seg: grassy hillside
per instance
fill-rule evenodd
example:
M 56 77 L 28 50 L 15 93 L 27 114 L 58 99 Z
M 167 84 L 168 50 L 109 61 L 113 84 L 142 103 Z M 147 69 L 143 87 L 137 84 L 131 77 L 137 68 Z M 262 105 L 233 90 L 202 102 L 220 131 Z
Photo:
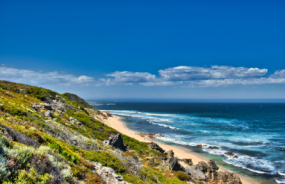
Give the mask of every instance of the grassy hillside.
M 149 148 L 147 144 L 138 141 L 123 134 L 124 144 L 128 147 L 128 151 L 123 152 L 103 143 L 104 140 L 108 140 L 110 136 L 119 132 L 94 119 L 94 115 L 101 113 L 77 95 L 68 93 L 62 94 L 43 88 L 4 81 L 0 81 L 0 183 L 8 184 L 14 183 L 79 183 L 83 181 L 86 183 L 104 183 L 104 180 L 95 171 L 95 162 L 111 168 L 118 174 L 123 175 L 123 180 L 132 183 L 186 183 L 179 173 L 170 170 L 160 164 L 164 154 Z M 153 158 L 153 162 L 149 162 L 150 158 Z

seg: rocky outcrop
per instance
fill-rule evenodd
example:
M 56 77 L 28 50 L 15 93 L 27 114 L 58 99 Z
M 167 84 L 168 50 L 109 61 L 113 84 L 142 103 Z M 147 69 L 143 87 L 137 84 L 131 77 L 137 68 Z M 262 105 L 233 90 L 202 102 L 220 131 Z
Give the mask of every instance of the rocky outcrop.
M 175 171 L 184 171 L 184 168 L 179 164 L 178 159 L 177 157 L 173 157 L 171 158 L 166 161 L 168 163 L 166 163 L 168 167 L 168 169 L 172 171 L 172 170 Z
M 208 167 L 207 163 L 203 162 L 205 161 L 200 161 L 197 165 L 197 166 L 203 173 L 207 173 L 208 169 Z
M 219 168 L 216 164 L 214 160 L 210 160 L 208 163 L 208 168 L 207 181 L 218 181 L 218 176 L 217 172 Z
M 84 125 L 76 119 L 72 117 L 70 117 L 69 120 L 71 124 L 73 124 L 81 126 Z
M 96 173 L 97 173 L 103 181 L 107 183 L 108 184 L 130 184 L 127 182 L 123 181 L 122 182 L 123 178 L 121 175 L 117 175 L 113 169 L 108 167 L 103 167 L 101 163 L 93 162 L 91 163 L 95 166 L 95 170 L 92 171 Z
M 157 143 L 151 142 L 150 144 L 149 142 L 149 147 L 152 149 L 154 149 L 162 153 L 163 153 L 166 151 L 162 149 Z
M 123 151 L 126 151 L 127 150 L 127 146 L 124 145 L 124 141 L 122 137 L 121 138 L 121 134 L 117 134 L 113 136 L 110 136 L 109 140 L 106 142 L 109 146 L 110 145 L 115 148 L 119 149 Z
M 53 117 L 52 112 L 49 110 L 45 112 L 45 116 L 51 118 Z
M 192 159 L 182 159 L 182 161 L 183 161 L 187 164 L 191 166 L 193 165 L 193 163 Z
M 224 172 L 220 171 L 219 173 L 218 171 L 217 180 L 222 184 L 242 184 L 241 180 L 240 179 L 237 174 L 228 172 Z
M 195 165 L 193 166 L 189 166 L 185 167 L 186 172 L 187 172 L 191 175 L 193 179 L 197 180 L 201 180 L 205 181 L 206 179 L 206 177 L 204 173 Z
M 166 154 L 169 158 L 173 158 L 174 157 L 174 153 L 173 150 L 170 150 L 166 152 Z

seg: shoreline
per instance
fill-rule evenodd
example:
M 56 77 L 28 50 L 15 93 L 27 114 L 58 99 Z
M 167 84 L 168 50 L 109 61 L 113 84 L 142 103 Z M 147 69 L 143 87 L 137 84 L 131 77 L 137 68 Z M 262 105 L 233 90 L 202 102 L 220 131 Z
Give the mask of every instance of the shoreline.
M 175 156 L 181 159 L 187 158 L 191 158 L 193 162 L 193 164 L 198 164 L 199 161 L 203 161 L 207 162 L 210 160 L 207 158 L 202 156 L 197 153 L 193 152 L 192 151 L 188 149 L 183 147 L 170 145 L 156 141 L 152 140 L 147 137 L 142 137 L 134 131 L 128 129 L 125 124 L 121 121 L 120 122 L 120 117 L 112 115 L 114 116 L 112 117 L 108 117 L 108 119 L 104 122 L 103 123 L 115 129 L 121 133 L 122 133 L 139 141 L 148 143 L 153 142 L 157 143 L 158 145 L 166 151 L 171 150 L 173 150 Z M 258 184 L 260 183 L 250 178 L 248 178 L 242 175 L 238 174 L 243 184 Z M 219 165 L 220 171 L 228 171 L 230 171 L 220 166 Z

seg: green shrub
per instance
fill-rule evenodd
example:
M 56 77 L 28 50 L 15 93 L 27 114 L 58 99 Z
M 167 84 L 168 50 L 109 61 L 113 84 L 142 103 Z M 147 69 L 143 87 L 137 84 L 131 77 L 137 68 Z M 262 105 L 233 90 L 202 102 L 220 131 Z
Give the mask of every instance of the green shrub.
M 0 88 L 4 90 L 8 90 L 8 89 L 7 85 L 3 84 L 0 84 Z
M 133 184 L 147 184 L 138 177 L 128 174 L 127 175 L 123 175 L 124 181 L 126 181 Z
M 7 171 L 7 159 L 5 157 L 4 158 L 2 154 L 0 154 L 0 182 L 1 180 L 5 175 Z
M 16 184 L 47 184 L 51 183 L 53 177 L 46 173 L 42 175 L 39 175 L 34 168 L 31 168 L 31 169 L 27 171 L 23 170 L 20 171 L 18 177 L 16 179 L 15 178 L 13 183 Z M 6 184 L 5 182 L 2 184 Z M 10 182 L 8 183 L 10 184 Z
M 15 158 L 17 158 L 20 162 L 21 165 L 26 163 L 27 162 L 30 157 L 31 159 L 31 157 L 35 151 L 35 149 L 33 147 L 23 146 L 14 145 L 13 149 L 11 151 L 11 155 Z
M 179 179 L 183 181 L 187 181 L 191 179 L 190 178 L 188 175 L 181 171 L 177 171 L 175 174 L 175 176 Z
M 45 140 L 48 142 L 48 146 L 56 150 L 64 157 L 68 160 L 74 163 L 79 163 L 80 161 L 80 157 L 69 149 L 69 145 L 68 147 L 67 144 L 62 141 L 59 141 L 54 138 L 53 138 L 49 136 L 44 136 Z
M 107 152 L 101 151 L 89 151 L 84 153 L 84 158 L 88 160 L 101 163 L 104 166 L 110 167 L 114 169 L 117 173 L 124 173 L 126 172 L 126 168 L 123 167 L 121 162 L 118 158 Z

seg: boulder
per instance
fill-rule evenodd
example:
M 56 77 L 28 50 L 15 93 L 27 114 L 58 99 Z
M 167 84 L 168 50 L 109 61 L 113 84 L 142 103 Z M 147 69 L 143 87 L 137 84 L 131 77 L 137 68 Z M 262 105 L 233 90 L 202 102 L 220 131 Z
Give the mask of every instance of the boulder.
M 197 165 L 197 167 L 204 173 L 208 173 L 206 172 L 210 169 L 208 169 L 208 165 L 203 161 L 200 161 Z
M 169 158 L 173 158 L 174 157 L 174 153 L 173 150 L 170 150 L 166 152 L 166 156 L 167 154 Z
M 49 104 L 44 104 L 44 108 L 48 110 L 52 110 L 52 106 Z
M 102 180 L 108 184 L 128 184 L 127 182 L 123 181 L 122 182 L 123 178 L 123 177 L 119 175 L 117 175 L 113 169 L 108 167 L 102 167 L 102 164 L 94 162 L 91 163 L 95 166 L 95 171 L 99 176 Z
M 152 142 L 149 144 L 149 147 L 152 149 L 154 149 L 162 153 L 166 152 L 156 143 Z
M 216 164 L 214 160 L 210 160 L 208 163 L 208 170 L 207 177 L 207 181 L 216 182 L 218 181 L 218 176 L 217 171 L 219 168 Z
M 242 184 L 241 180 L 240 179 L 237 174 L 229 172 L 223 172 L 221 171 L 217 173 L 217 180 L 222 184 Z
M 193 165 L 193 163 L 192 159 L 183 159 L 184 162 L 191 166 Z
M 112 117 L 112 114 L 108 112 L 104 112 L 105 116 L 108 117 Z
M 214 160 L 210 160 L 209 162 L 208 160 L 208 166 L 209 172 L 216 172 L 219 168 L 216 164 Z
M 169 170 L 173 171 L 171 170 L 176 171 L 184 171 L 184 168 L 178 163 L 178 159 L 177 157 L 173 157 L 171 158 L 167 161 L 167 165 L 169 169 Z
M 197 180 L 204 180 L 204 181 L 206 180 L 206 176 L 205 175 L 197 166 L 193 165 L 194 166 L 189 166 L 185 167 L 186 172 L 190 173 L 192 177 L 193 178 Z
M 48 117 L 52 118 L 53 116 L 52 117 L 52 112 L 50 111 L 46 111 L 45 114 L 46 117 Z
M 124 141 L 121 136 L 121 134 L 116 134 L 118 135 L 111 136 L 108 142 L 108 144 L 115 148 L 119 149 L 123 151 L 126 151 L 127 150 L 127 146 L 124 145 Z

